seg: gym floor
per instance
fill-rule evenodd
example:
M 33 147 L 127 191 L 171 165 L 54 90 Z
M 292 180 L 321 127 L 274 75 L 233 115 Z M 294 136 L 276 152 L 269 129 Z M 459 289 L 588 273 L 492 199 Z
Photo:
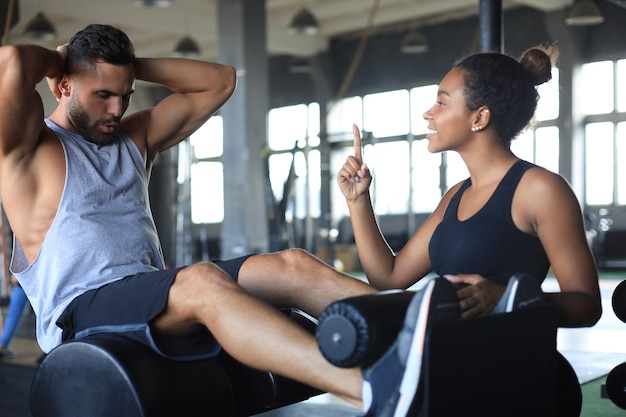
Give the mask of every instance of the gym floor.
M 593 328 L 573 329 L 559 329 L 557 336 L 557 348 L 570 362 L 576 373 L 581 384 L 595 380 L 606 375 L 616 366 L 626 361 L 626 324 L 619 320 L 613 312 L 611 299 L 614 289 L 622 280 L 626 280 L 626 271 L 603 273 L 600 279 L 604 312 L 601 320 Z M 31 417 L 28 405 L 28 392 L 30 385 L 30 380 L 42 353 L 34 338 L 34 318 L 30 310 L 23 318 L 18 332 L 10 348 L 17 353 L 16 357 L 1 359 L 0 364 L 0 415 L 9 417 Z M 323 394 L 301 403 L 260 414 L 256 417 L 352 417 L 357 413 L 355 409 L 341 400 L 329 394 Z M 558 287 L 553 277 L 548 277 L 544 285 L 544 291 L 551 291 Z M 598 417 L 584 414 L 580 417 Z

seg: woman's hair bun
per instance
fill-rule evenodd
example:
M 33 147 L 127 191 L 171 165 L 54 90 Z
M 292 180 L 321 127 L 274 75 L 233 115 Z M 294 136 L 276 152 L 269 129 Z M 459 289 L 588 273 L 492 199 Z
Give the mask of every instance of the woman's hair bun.
M 522 54 L 520 62 L 523 67 L 529 74 L 532 78 L 535 85 L 539 85 L 548 81 L 551 80 L 551 71 L 552 67 L 556 62 L 558 55 L 558 49 L 553 45 L 549 46 L 541 46 L 531 47 Z

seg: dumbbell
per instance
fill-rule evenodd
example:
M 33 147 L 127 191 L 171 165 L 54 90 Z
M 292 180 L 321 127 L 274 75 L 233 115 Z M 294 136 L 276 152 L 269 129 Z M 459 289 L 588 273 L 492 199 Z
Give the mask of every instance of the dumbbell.
M 612 298 L 612 308 L 616 315 L 621 321 L 626 322 L 626 280 L 618 284 L 613 293 Z
M 614 404 L 623 409 L 626 409 L 626 361 L 612 369 L 607 376 L 605 386 L 606 392 L 609 398 Z
M 604 387 L 609 398 L 614 404 L 623 409 L 626 409 L 626 362 L 613 368 L 607 376 L 606 382 Z M 612 295 L 612 307 L 615 314 L 621 321 L 626 322 L 626 280 L 618 284 Z

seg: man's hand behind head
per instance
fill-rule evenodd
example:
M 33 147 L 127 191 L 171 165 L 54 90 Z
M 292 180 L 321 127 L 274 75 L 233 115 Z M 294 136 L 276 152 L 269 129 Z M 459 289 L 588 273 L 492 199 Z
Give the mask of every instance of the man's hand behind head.
M 46 77 L 47 84 L 50 90 L 56 98 L 57 102 L 60 100 L 61 94 L 60 90 L 59 90 L 58 86 L 61 80 L 65 74 L 63 73 L 55 77 Z M 64 66 L 66 61 L 68 44 L 59 45 L 56 50 L 59 54 Z

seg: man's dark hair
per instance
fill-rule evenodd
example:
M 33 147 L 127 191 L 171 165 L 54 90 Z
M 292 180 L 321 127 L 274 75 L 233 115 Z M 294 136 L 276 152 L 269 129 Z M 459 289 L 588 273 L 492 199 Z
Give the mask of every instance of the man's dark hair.
M 131 64 L 135 61 L 134 48 L 126 33 L 110 25 L 96 24 L 90 24 L 82 30 L 73 35 L 68 44 L 67 65 L 66 72 L 71 75 L 83 72 L 89 72 L 93 71 L 97 62 L 105 62 L 116 65 L 124 65 Z

